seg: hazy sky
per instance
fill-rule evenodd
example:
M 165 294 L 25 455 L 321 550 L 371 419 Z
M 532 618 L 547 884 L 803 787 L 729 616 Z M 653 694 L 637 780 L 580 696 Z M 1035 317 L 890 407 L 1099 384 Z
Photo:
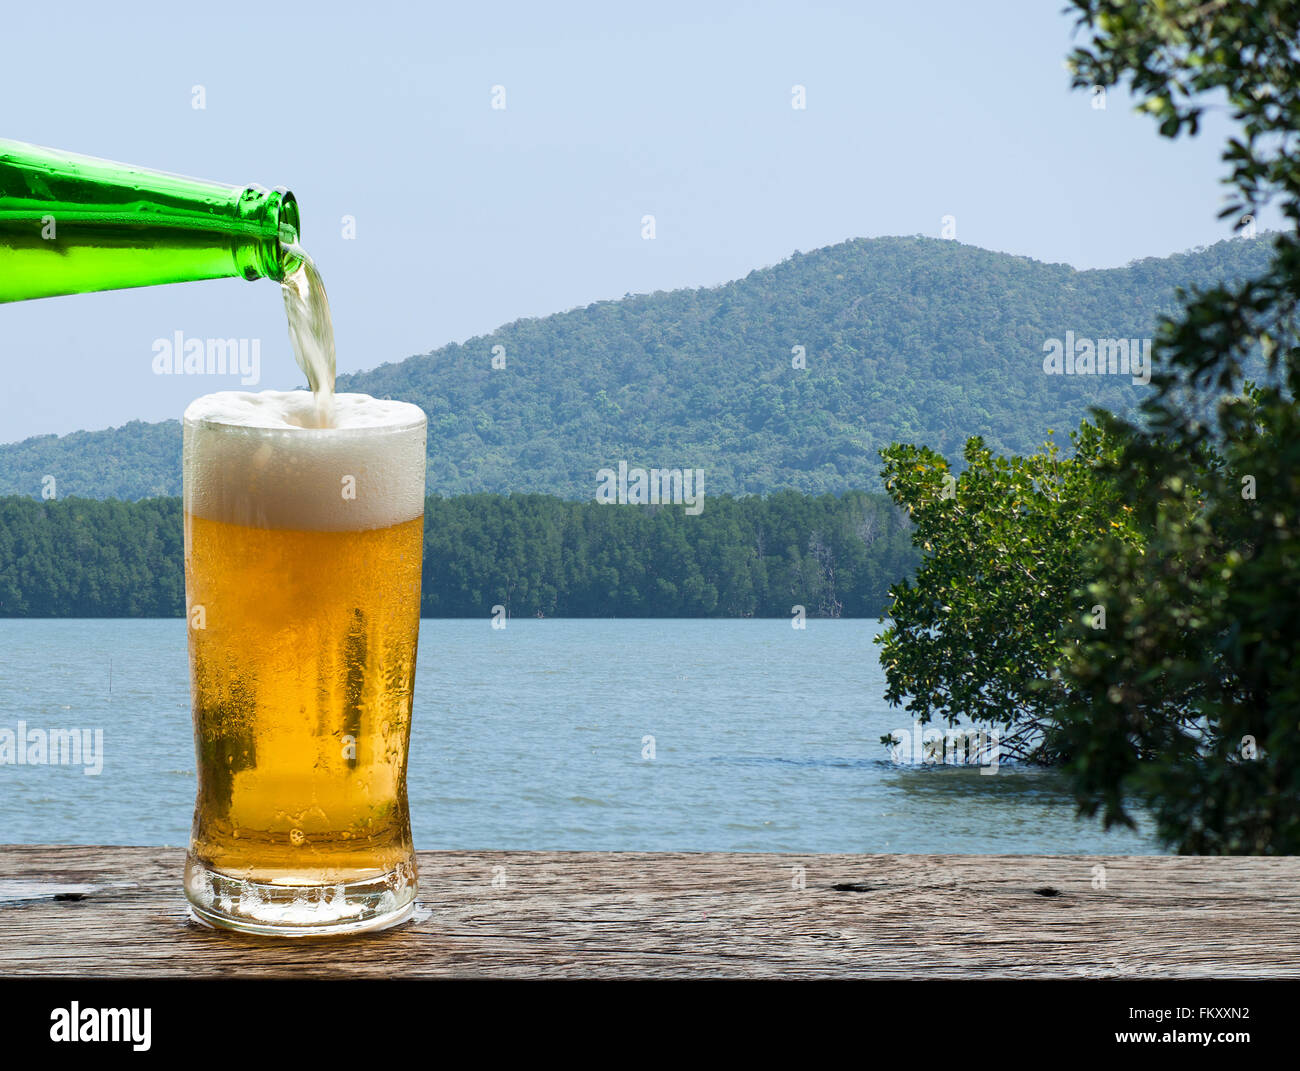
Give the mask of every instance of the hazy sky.
M 1110 266 L 1216 241 L 1231 231 L 1215 218 L 1221 200 L 1218 123 L 1193 142 L 1169 144 L 1115 92 L 1102 111 L 1069 86 L 1063 64 L 1073 25 L 1055 0 L 733 3 L 371 3 L 240 5 L 21 4 L 7 7 L 0 84 L 0 136 L 216 180 L 289 186 L 301 202 L 305 244 L 320 264 L 332 301 L 341 370 L 360 370 L 484 333 L 503 323 L 637 292 L 721 283 L 800 251 L 860 236 L 940 232 L 942 216 L 955 216 L 959 241 L 1082 267 Z M 154 375 L 153 340 L 170 336 L 261 338 L 263 389 L 299 386 L 276 285 L 225 280 L 0 305 L 0 440 L 178 416 L 195 395 L 239 386 L 235 378 Z M 792 86 L 806 86 L 806 109 L 792 109 Z M 643 215 L 655 215 L 655 240 L 641 238 Z M 342 238 L 344 215 L 356 217 L 356 239 Z M 492 108 L 493 86 L 505 86 L 505 110 Z M 193 108 L 195 85 L 203 86 L 206 108 Z

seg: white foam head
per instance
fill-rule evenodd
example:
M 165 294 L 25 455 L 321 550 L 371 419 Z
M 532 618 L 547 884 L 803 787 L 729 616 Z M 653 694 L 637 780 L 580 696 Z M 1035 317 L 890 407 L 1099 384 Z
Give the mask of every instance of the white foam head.
M 307 391 L 225 392 L 206 395 L 194 401 L 184 413 L 184 495 L 186 511 L 201 518 L 255 527 L 327 531 L 369 530 L 412 520 L 422 515 L 425 489 L 426 417 L 416 405 L 349 393 L 336 395 L 333 426 L 317 428 L 313 395 Z

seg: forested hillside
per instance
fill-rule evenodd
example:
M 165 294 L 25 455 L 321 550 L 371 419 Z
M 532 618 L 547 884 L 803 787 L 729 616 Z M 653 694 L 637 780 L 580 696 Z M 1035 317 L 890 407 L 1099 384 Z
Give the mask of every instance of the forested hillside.
M 1149 337 L 1157 314 L 1171 309 L 1174 286 L 1211 283 L 1257 272 L 1267 260 L 1267 240 L 1228 240 L 1204 250 L 1088 272 L 936 239 L 895 237 L 851 241 L 793 257 L 723 286 L 633 296 L 504 326 L 490 335 L 340 379 L 339 389 L 407 399 L 423 406 L 429 417 L 429 492 L 542 492 L 581 500 L 594 496 L 597 470 L 625 460 L 631 465 L 705 469 L 707 493 L 764 493 L 784 487 L 812 493 L 879 488 L 877 450 L 893 441 L 925 442 L 955 460 L 966 437 L 980 434 L 994 451 L 1033 452 L 1051 429 L 1073 429 L 1091 404 L 1128 412 L 1146 390 L 1126 376 L 1047 376 L 1042 369 L 1044 341 L 1073 332 L 1080 337 Z M 0 448 L 0 494 L 39 495 L 43 475 L 55 475 L 60 495 L 133 498 L 180 493 L 180 429 L 176 421 L 32 439 Z M 196 377 L 195 395 L 217 385 Z M 806 368 L 792 367 L 800 346 Z
M 426 503 L 422 614 L 429 617 L 488 617 L 499 604 L 509 616 L 729 617 L 790 615 L 796 604 L 809 616 L 878 616 L 887 604 L 888 585 L 913 572 L 917 559 L 905 517 L 884 495 L 806 496 L 787 491 L 764 498 L 709 497 L 702 513 L 688 516 L 681 506 L 626 506 L 571 502 L 540 495 L 432 497 Z M 12 497 L 0 499 L 0 617 L 153 617 L 182 615 L 184 596 L 181 504 L 176 497 L 130 503 L 73 498 L 48 502 Z

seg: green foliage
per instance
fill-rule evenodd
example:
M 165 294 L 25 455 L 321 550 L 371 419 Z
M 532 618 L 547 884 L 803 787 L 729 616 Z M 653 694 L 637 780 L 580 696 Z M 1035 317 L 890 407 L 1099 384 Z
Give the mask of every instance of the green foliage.
M 1109 432 L 1124 440 L 1111 479 L 1150 536 L 1141 548 L 1106 542 L 1092 555 L 1090 596 L 1109 607 L 1106 631 L 1080 630 L 1068 650 L 1067 672 L 1079 695 L 1062 714 L 1061 746 L 1071 755 L 1069 770 L 1084 813 L 1102 812 L 1107 824 L 1132 821 L 1126 807 L 1132 798 L 1150 805 L 1162 836 L 1182 853 L 1296 853 L 1300 848 L 1300 495 L 1300 351 L 1296 318 L 1300 291 L 1300 243 L 1293 228 L 1274 237 L 1271 263 L 1253 279 L 1181 294 L 1185 309 L 1161 325 L 1155 342 L 1160 371 L 1141 426 L 1122 420 L 1108 420 Z M 1206 93 L 1224 100 L 1235 131 L 1223 152 L 1232 199 L 1224 214 L 1255 213 L 1272 198 L 1294 229 L 1300 216 L 1300 5 L 1278 1 L 1144 4 L 1075 0 L 1093 41 L 1073 55 L 1076 85 L 1130 83 L 1142 109 L 1155 115 L 1165 136 L 1196 132 Z M 1257 386 L 1246 382 L 1254 353 L 1264 354 L 1264 373 Z
M 0 447 L 0 495 L 17 494 L 40 498 L 45 475 L 55 475 L 61 497 L 114 498 L 126 500 L 179 495 L 181 490 L 180 462 L 182 446 L 181 424 L 177 419 L 160 423 L 132 421 L 120 427 L 97 431 L 79 431 L 63 436 L 43 435 Z
M 897 444 L 883 451 L 885 487 L 913 519 L 913 541 L 925 554 L 913 584 L 905 580 L 892 589 L 891 626 L 878 637 L 891 705 L 902 705 L 924 724 L 934 718 L 998 728 L 1000 749 L 1010 756 L 1038 762 L 1054 762 L 1053 715 L 1066 699 L 1058 670 L 1063 632 L 1085 609 L 1074 596 L 1082 578 L 1083 552 L 1104 533 L 1122 533 L 1125 547 L 1137 541 L 1130 509 L 1100 477 L 1099 468 L 1115 454 L 1116 443 L 1086 421 L 1072 437 L 1074 452 L 1064 457 L 1050 441 L 1041 453 L 1026 457 L 995 456 L 978 437 L 966 442 L 966 469 L 957 480 L 944 459 L 928 448 Z
M 70 498 L 61 501 L 37 502 L 25 497 L 0 498 L 0 617 L 52 616 L 78 618 L 101 617 L 148 617 L 180 615 L 184 593 L 181 511 L 179 499 L 149 499 L 133 503 Z
M 1217 449 L 1133 436 L 1115 461 L 1114 484 L 1129 489 L 1147 540 L 1136 547 L 1105 542 L 1090 555 L 1088 598 L 1110 609 L 1106 631 L 1080 628 L 1068 650 L 1066 674 L 1077 690 L 1062 715 L 1059 745 L 1074 756 L 1071 768 L 1077 791 L 1089 812 L 1103 809 L 1107 824 L 1130 822 L 1124 800 L 1128 794 L 1151 805 L 1161 836 L 1181 851 L 1199 854 L 1293 852 L 1300 844 L 1300 753 L 1295 742 L 1300 705 L 1300 646 L 1296 621 L 1298 529 L 1294 507 L 1300 488 L 1300 408 L 1277 404 L 1271 392 L 1252 389 L 1242 398 L 1223 401 L 1226 434 Z
M 689 517 L 680 506 L 620 506 L 570 502 L 542 495 L 432 497 L 426 502 L 422 611 L 426 617 L 487 617 L 498 603 L 512 616 L 788 617 L 797 603 L 811 616 L 878 616 L 885 605 L 889 583 L 911 571 L 916 561 L 905 518 L 884 495 L 809 496 L 785 491 L 765 498 L 709 496 L 701 514 Z M 132 504 L 76 499 L 48 502 L 17 497 L 0 499 L 0 617 L 180 616 L 184 599 L 181 510 L 178 499 L 155 499 Z
M 594 493 L 597 470 L 627 459 L 630 465 L 704 468 L 711 493 L 764 494 L 783 487 L 815 494 L 877 489 L 878 450 L 894 441 L 925 442 L 957 463 L 964 440 L 977 434 L 997 453 L 1032 453 L 1051 428 L 1076 427 L 1092 404 L 1123 413 L 1147 391 L 1123 376 L 1045 376 L 1042 343 L 1071 329 L 1086 337 L 1151 337 L 1158 312 L 1173 310 L 1175 286 L 1245 278 L 1257 274 L 1268 258 L 1262 243 L 1236 241 L 1114 269 L 1081 271 L 932 238 L 893 237 L 850 241 L 789 259 L 719 287 L 632 296 L 538 319 L 516 321 L 486 336 L 339 380 L 340 389 L 411 400 L 429 414 L 429 493 L 534 492 L 584 500 Z M 174 420 L 0 446 L 0 493 L 39 495 L 42 475 L 54 474 L 61 494 L 129 498 L 180 493 L 180 428 Z M 806 347 L 807 369 L 792 368 L 792 346 Z M 492 350 L 504 346 L 506 368 L 492 369 Z M 195 379 L 195 393 L 213 388 Z

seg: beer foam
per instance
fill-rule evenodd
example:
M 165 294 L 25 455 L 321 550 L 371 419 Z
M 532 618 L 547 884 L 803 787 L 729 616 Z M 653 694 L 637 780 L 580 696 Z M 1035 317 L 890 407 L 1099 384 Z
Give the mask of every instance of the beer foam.
M 335 395 L 333 424 L 328 427 L 318 427 L 314 399 L 310 391 L 224 391 L 196 399 L 184 413 L 184 495 L 186 512 L 206 519 L 261 528 L 337 531 L 378 529 L 422 516 L 425 488 L 426 418 L 414 404 L 349 393 Z

